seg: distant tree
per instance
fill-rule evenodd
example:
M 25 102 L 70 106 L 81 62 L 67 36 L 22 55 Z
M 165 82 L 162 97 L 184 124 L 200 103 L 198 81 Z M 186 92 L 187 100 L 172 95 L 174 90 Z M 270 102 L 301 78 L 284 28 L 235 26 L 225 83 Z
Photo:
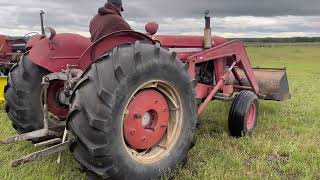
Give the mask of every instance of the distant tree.
M 320 37 L 301 37 L 283 38 L 272 38 L 269 37 L 265 38 L 234 38 L 243 41 L 247 43 L 305 43 L 320 42 Z

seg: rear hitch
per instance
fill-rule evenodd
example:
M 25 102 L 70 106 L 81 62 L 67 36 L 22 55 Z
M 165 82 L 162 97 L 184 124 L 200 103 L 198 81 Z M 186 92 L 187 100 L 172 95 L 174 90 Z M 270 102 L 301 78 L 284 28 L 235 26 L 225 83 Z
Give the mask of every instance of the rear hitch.
M 24 164 L 37 160 L 41 158 L 43 158 L 51 155 L 57 153 L 61 152 L 69 148 L 70 142 L 71 141 L 67 141 L 50 147 L 46 149 L 38 151 L 28 155 L 16 160 L 12 161 L 11 165 L 13 166 L 11 167 L 17 167 Z
M 50 84 L 50 81 L 59 80 L 64 81 L 64 96 L 59 96 L 59 101 L 64 104 L 69 105 L 69 98 L 72 93 L 72 90 L 74 86 L 79 79 L 83 71 L 76 69 L 72 69 L 72 66 L 68 65 L 67 66 L 66 70 L 62 70 L 62 72 L 54 73 L 49 74 L 43 77 L 41 85 L 42 85 L 43 107 L 44 118 L 43 119 L 43 128 L 41 129 L 30 132 L 23 134 L 13 136 L 6 139 L 2 141 L 0 141 L 0 145 L 12 144 L 20 141 L 37 140 L 44 137 L 53 137 L 52 139 L 46 140 L 33 145 L 36 147 L 43 147 L 47 146 L 48 148 L 41 150 L 25 156 L 19 159 L 12 161 L 12 166 L 15 167 L 34 161 L 41 158 L 49 156 L 56 153 L 60 153 L 57 160 L 57 163 L 60 163 L 61 159 L 61 155 L 62 151 L 68 149 L 71 142 L 73 138 L 65 128 L 64 133 L 51 130 L 50 129 L 48 124 L 49 120 L 48 101 L 47 97 L 48 95 L 48 88 Z
M 52 131 L 51 131 L 47 129 L 42 129 L 34 131 L 27 133 L 18 135 L 7 138 L 6 140 L 0 141 L 0 145 L 12 144 L 13 143 L 26 140 L 31 140 L 47 136 L 59 136 L 59 133 Z
M 47 99 L 47 92 L 50 82 L 50 81 L 58 79 L 65 80 L 69 79 L 68 78 L 66 74 L 61 73 L 53 73 L 43 77 L 42 83 L 43 95 L 43 110 L 44 114 L 43 125 L 43 129 L 41 129 L 33 131 L 23 134 L 16 135 L 8 138 L 6 140 L 0 141 L 0 145 L 10 144 L 21 141 L 27 140 L 31 140 L 48 136 L 61 137 L 61 133 L 49 130 L 48 123 L 49 114 L 48 110 Z

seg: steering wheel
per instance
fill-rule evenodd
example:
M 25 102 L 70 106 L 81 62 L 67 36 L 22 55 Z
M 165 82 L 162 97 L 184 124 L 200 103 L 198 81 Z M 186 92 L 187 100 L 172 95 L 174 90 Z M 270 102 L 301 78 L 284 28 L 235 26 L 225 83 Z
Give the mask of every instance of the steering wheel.
M 37 32 L 30 32 L 25 35 L 24 36 L 25 41 L 28 42 L 30 38 L 34 35 L 39 35 L 39 33 Z

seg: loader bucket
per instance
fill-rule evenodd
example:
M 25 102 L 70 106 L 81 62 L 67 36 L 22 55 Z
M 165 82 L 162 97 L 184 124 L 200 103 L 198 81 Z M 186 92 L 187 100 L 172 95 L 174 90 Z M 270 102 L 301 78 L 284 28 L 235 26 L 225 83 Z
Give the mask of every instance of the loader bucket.
M 288 82 L 286 70 L 285 68 L 281 69 L 273 68 L 253 68 L 253 71 L 258 84 L 260 90 L 259 92 L 263 97 L 263 99 L 268 100 L 283 101 L 291 98 L 290 97 Z M 248 81 L 246 77 L 245 76 L 243 71 L 236 69 L 239 74 L 244 80 L 244 85 L 249 86 L 250 86 Z
M 0 76 L 0 104 L 4 103 L 5 102 L 4 93 L 4 89 L 7 83 L 7 77 L 5 76 Z

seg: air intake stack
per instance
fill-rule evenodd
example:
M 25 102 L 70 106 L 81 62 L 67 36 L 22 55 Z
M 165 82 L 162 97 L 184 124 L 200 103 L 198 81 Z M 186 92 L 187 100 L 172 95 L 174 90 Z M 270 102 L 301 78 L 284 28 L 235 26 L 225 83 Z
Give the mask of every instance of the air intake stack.
M 212 43 L 211 28 L 211 17 L 209 15 L 210 11 L 208 10 L 206 10 L 205 13 L 205 22 L 204 37 L 204 48 L 207 49 L 211 48 L 212 47 Z

